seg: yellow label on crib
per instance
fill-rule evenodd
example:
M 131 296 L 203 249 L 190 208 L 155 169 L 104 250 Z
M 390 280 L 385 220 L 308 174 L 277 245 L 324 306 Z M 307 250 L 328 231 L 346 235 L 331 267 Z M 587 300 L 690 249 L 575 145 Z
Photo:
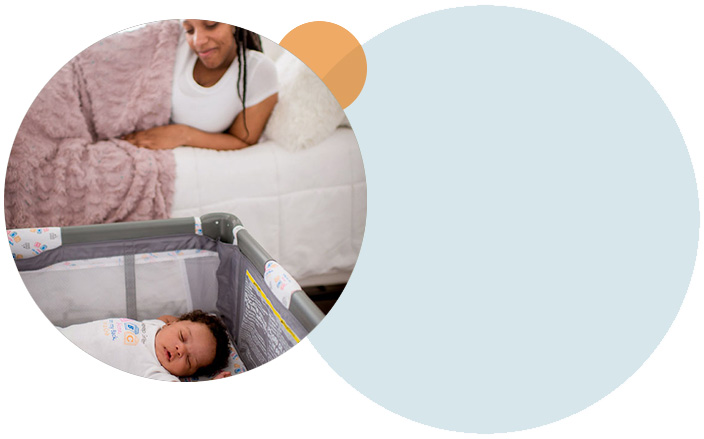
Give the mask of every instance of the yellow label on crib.
M 301 342 L 299 338 L 292 330 L 277 311 L 275 309 L 270 301 L 266 295 L 253 278 L 248 270 L 245 271 L 249 279 L 259 292 L 271 310 L 279 320 L 283 326 L 294 339 L 296 343 Z

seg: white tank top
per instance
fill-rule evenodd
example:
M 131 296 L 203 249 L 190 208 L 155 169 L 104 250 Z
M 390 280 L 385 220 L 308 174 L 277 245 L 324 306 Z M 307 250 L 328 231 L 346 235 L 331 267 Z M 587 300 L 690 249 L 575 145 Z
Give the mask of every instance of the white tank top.
M 188 125 L 206 132 L 217 133 L 228 130 L 236 117 L 243 109 L 237 89 L 238 71 L 238 61 L 236 57 L 221 79 L 211 87 L 204 87 L 198 84 L 193 77 L 193 71 L 198 57 L 189 47 L 183 34 L 177 48 L 172 89 L 172 104 L 171 119 L 172 123 Z M 272 60 L 259 51 L 246 50 L 247 66 L 247 84 L 246 107 L 254 106 L 278 91 L 278 81 L 276 68 Z M 241 93 L 243 84 L 240 84 Z

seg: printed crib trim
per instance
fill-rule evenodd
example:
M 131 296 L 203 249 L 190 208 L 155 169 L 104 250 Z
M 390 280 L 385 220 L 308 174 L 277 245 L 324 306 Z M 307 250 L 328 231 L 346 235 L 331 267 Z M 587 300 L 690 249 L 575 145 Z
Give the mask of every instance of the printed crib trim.
M 24 259 L 36 256 L 46 251 L 60 247 L 62 244 L 61 231 L 60 227 L 47 227 L 43 228 L 15 229 L 7 230 L 8 242 L 14 259 Z
M 301 290 L 300 286 L 290 274 L 280 265 L 275 260 L 271 260 L 266 263 L 264 277 L 266 285 L 267 285 L 277 298 L 287 309 L 290 308 L 291 297 L 295 291 Z
M 153 263 L 182 261 L 188 259 L 210 257 L 217 257 L 217 253 L 212 251 L 199 249 L 187 249 L 185 250 L 177 250 L 165 252 L 139 253 L 135 255 L 134 261 L 137 265 Z M 69 260 L 50 265 L 36 270 L 41 272 L 101 268 L 124 266 L 124 256 L 111 256 L 106 257 L 76 260 Z

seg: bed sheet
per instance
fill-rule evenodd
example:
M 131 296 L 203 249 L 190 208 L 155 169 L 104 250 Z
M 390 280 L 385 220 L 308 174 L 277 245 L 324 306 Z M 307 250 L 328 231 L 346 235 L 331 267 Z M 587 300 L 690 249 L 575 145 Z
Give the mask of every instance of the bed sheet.
M 361 154 L 353 132 L 348 128 L 339 128 L 327 139 L 315 146 L 299 151 L 291 152 L 267 139 L 252 147 L 236 151 L 218 151 L 187 147 L 175 148 L 176 166 L 175 194 L 171 217 L 201 216 L 207 213 L 224 212 L 236 215 L 256 240 L 303 286 L 346 282 L 354 266 L 361 247 L 366 218 L 366 183 Z

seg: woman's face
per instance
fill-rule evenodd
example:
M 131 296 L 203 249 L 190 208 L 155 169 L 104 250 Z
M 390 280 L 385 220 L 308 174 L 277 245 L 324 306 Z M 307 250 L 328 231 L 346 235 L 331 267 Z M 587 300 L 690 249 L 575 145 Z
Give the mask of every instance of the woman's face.
M 237 46 L 234 37 L 234 27 L 224 23 L 203 20 L 187 19 L 182 22 L 187 41 L 190 47 L 197 55 L 204 66 L 209 69 L 228 68 L 237 55 Z

